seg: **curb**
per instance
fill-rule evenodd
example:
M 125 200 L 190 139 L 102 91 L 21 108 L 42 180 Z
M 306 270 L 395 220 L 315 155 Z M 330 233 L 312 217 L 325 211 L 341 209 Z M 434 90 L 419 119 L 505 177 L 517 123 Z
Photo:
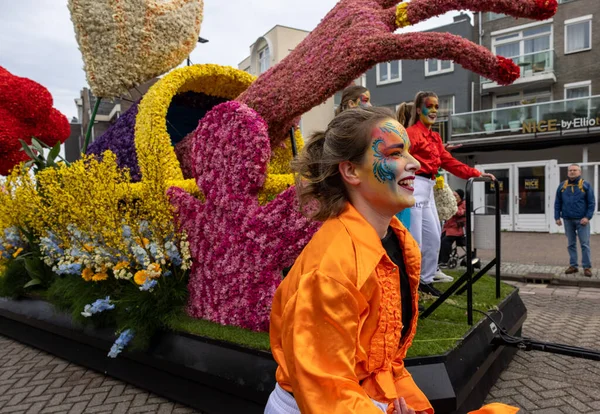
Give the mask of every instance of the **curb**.
M 568 286 L 585 287 L 600 288 L 600 278 L 580 276 L 572 276 L 560 275 L 545 273 L 530 273 L 525 275 L 507 274 L 501 274 L 501 278 L 505 280 L 509 280 L 533 284 L 545 284 L 557 286 Z

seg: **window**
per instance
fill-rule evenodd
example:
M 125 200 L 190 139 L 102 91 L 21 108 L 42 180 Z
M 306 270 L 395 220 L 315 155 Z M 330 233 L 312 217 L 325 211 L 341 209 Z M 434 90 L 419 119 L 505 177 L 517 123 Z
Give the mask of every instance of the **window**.
M 447 116 L 451 114 L 455 113 L 455 99 L 454 95 L 448 95 L 446 96 L 440 96 L 438 97 L 439 105 L 439 115 L 443 117 Z
M 402 77 L 401 74 L 401 60 L 395 60 L 397 61 L 385 62 L 378 64 L 376 69 L 377 75 L 377 85 L 380 85 L 389 83 L 400 82 Z
M 591 24 L 592 15 L 582 17 L 565 21 L 565 54 L 579 52 L 589 50 L 591 49 L 592 23 Z
M 580 82 L 568 84 L 565 84 L 565 99 L 570 99 L 583 98 L 591 96 L 591 81 L 583 81 L 585 82 Z
M 507 17 L 507 15 L 498 13 L 491 12 L 487 12 L 489 13 L 486 13 L 487 21 L 491 21 L 506 17 Z
M 259 62 L 259 73 L 262 73 L 268 70 L 270 66 L 270 51 L 268 46 L 258 52 Z
M 452 61 L 441 60 L 435 59 L 426 59 L 425 62 L 425 76 L 430 76 L 435 75 L 452 72 L 454 71 L 454 65 Z
M 508 58 L 516 58 L 520 56 L 536 54 L 547 51 L 552 49 L 552 25 L 544 25 L 540 26 L 528 27 L 516 32 L 499 35 L 492 38 L 492 44 L 494 53 Z

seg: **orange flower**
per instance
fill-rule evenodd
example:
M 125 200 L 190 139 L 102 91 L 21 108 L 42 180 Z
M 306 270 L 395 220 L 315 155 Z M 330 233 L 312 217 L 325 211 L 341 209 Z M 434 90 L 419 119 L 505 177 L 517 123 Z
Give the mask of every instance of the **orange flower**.
M 134 280 L 136 284 L 141 285 L 148 279 L 148 274 L 146 270 L 141 270 L 137 272 L 136 272 L 134 276 Z
M 20 247 L 12 254 L 13 258 L 16 258 L 23 250 L 24 249 Z
M 97 273 L 92 276 L 92 281 L 96 281 L 95 282 L 99 281 L 103 281 L 108 279 L 108 274 L 106 273 L 100 272 L 102 273 Z
M 128 267 L 129 266 L 129 262 L 125 261 L 120 261 L 122 262 L 119 262 L 114 266 L 113 271 L 117 271 Z
M 149 245 L 149 241 L 147 238 L 143 238 L 135 237 L 134 239 L 136 243 L 142 247 L 146 247 Z
M 91 244 L 87 243 L 83 245 L 84 250 L 86 250 L 88 252 L 93 252 L 94 248 L 95 247 Z
M 82 273 L 82 278 L 86 281 L 91 281 L 94 275 L 94 273 L 91 268 L 85 268 Z

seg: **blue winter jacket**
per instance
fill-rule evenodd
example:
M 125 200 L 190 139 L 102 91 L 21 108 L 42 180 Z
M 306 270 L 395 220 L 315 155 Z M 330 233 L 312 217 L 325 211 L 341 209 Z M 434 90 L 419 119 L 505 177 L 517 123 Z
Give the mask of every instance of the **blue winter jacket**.
M 573 180 L 568 180 L 567 185 L 562 181 L 557 190 L 555 202 L 555 221 L 561 218 L 568 219 L 580 219 L 585 218 L 592 219 L 595 209 L 595 201 L 592 187 L 587 181 L 583 181 L 581 186 L 583 191 L 580 188 L 579 182 L 580 178 Z

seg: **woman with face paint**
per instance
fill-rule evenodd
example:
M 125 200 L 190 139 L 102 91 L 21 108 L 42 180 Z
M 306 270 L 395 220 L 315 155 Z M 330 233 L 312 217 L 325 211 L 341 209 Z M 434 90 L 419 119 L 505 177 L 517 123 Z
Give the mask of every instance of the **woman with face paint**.
M 265 414 L 315 414 L 332 413 L 365 414 L 434 414 L 431 405 L 405 368 L 403 361 L 416 333 L 420 258 L 418 246 L 410 234 L 393 215 L 414 205 L 413 180 L 420 165 L 410 154 L 410 143 L 406 131 L 386 108 L 357 108 L 340 114 L 333 119 L 325 132 L 314 134 L 292 164 L 297 176 L 296 190 L 301 210 L 324 223 L 304 249 L 275 293 L 271 314 L 270 337 L 272 354 L 279 365 L 276 374 L 277 386 L 271 394 L 265 410 Z M 478 414 L 512 414 L 518 410 L 502 405 L 500 410 L 475 411 Z
M 340 104 L 336 110 L 334 114 L 338 115 L 342 112 L 347 109 L 359 107 L 364 108 L 371 107 L 370 96 L 369 90 L 365 87 L 357 85 L 353 85 L 344 89 L 342 95 Z
M 270 332 L 272 353 L 279 366 L 276 373 L 277 385 L 270 397 L 265 413 L 343 413 L 380 414 L 389 410 L 398 414 L 433 413 L 431 405 L 404 367 L 403 360 L 416 331 L 420 256 L 416 242 L 393 215 L 414 205 L 413 182 L 419 163 L 409 154 L 410 144 L 405 130 L 386 108 L 355 108 L 341 113 L 332 120 L 325 132 L 313 135 L 292 165 L 297 175 L 297 193 L 301 209 L 310 213 L 311 218 L 325 222 L 305 248 L 275 293 L 271 316 Z
M 452 281 L 451 277 L 444 274 L 437 267 L 440 246 L 441 234 L 441 228 L 434 200 L 433 190 L 437 173 L 440 167 L 464 180 L 472 177 L 487 176 L 493 179 L 493 175 L 481 172 L 458 161 L 447 151 L 438 133 L 432 131 L 431 127 L 435 123 L 439 109 L 438 96 L 433 92 L 418 92 L 415 98 L 411 114 L 410 126 L 407 130 L 411 143 L 411 153 L 420 163 L 421 167 L 417 172 L 415 182 L 415 206 L 411 208 L 411 233 L 420 246 L 422 255 L 420 291 L 439 297 L 441 293 L 433 285 L 433 281 Z

